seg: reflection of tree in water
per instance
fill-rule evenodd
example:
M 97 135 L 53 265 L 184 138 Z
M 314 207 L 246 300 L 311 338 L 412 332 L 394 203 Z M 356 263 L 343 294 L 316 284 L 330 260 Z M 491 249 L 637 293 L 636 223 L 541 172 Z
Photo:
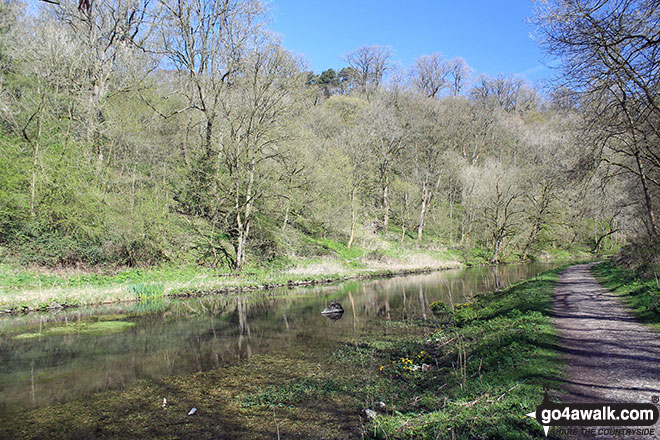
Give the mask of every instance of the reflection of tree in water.
M 422 317 L 425 321 L 427 319 L 426 308 L 426 303 L 425 299 L 423 286 L 420 283 L 418 290 L 418 294 L 419 300 Z
M 244 297 L 239 297 L 236 301 L 236 312 L 238 316 L 239 325 L 238 346 L 237 356 L 240 361 L 242 351 L 245 344 L 245 356 L 248 360 L 252 355 L 252 351 L 250 341 L 250 327 L 248 321 L 248 305 Z

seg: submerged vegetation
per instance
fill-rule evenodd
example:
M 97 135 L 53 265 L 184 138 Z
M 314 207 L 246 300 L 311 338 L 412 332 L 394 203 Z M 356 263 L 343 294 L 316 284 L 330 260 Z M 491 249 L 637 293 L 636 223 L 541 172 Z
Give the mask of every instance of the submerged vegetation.
M 67 323 L 55 326 L 48 326 L 48 328 L 42 331 L 16 334 L 13 339 L 31 339 L 56 335 L 78 334 L 93 335 L 104 335 L 123 331 L 135 325 L 134 323 L 129 321 L 107 320 L 97 320 L 99 321 L 85 322 L 87 321 Z

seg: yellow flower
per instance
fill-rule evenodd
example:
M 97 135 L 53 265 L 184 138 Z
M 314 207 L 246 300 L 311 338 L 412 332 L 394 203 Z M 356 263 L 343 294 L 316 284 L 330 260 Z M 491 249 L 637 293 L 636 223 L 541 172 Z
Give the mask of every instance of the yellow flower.
M 380 371 L 383 371 L 384 367 L 384 366 L 381 365 L 380 367 Z

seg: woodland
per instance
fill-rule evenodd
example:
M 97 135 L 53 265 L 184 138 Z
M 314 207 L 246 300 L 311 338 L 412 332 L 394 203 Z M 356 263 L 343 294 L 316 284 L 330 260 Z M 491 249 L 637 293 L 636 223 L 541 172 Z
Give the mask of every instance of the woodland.
M 348 252 L 355 247 L 379 257 L 378 236 L 395 246 L 423 249 L 448 249 L 481 255 L 484 263 L 538 258 L 546 253 L 579 249 L 595 253 L 622 251 L 636 265 L 658 266 L 660 170 L 658 80 L 658 5 L 644 0 L 538 2 L 534 21 L 538 43 L 559 62 L 554 83 L 532 86 L 523 77 L 479 74 L 462 57 L 448 58 L 439 52 L 418 57 L 412 66 L 400 66 L 390 46 L 362 46 L 344 55 L 344 64 L 319 73 L 309 71 L 303 59 L 285 48 L 268 27 L 268 5 L 256 0 L 116 0 L 23 2 L 3 0 L 0 5 L 0 260 L 11 265 L 57 267 L 139 267 L 192 264 L 239 271 L 249 265 L 286 264 L 329 251 L 318 243 L 332 243 Z

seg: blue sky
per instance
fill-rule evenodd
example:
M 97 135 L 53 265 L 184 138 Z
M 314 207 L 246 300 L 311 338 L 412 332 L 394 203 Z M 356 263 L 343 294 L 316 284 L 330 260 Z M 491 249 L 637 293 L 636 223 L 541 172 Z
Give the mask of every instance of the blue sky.
M 269 27 L 281 35 L 285 47 L 306 58 L 310 69 L 318 73 L 329 68 L 340 68 L 346 65 L 341 59 L 343 54 L 363 45 L 390 45 L 394 50 L 394 59 L 400 61 L 405 67 L 410 66 L 419 55 L 441 52 L 449 57 L 462 56 L 477 74 L 522 74 L 531 81 L 541 80 L 551 75 L 551 70 L 542 66 L 547 62 L 537 44 L 531 37 L 533 26 L 525 21 L 532 16 L 533 5 L 531 0 L 481 1 L 457 0 L 393 1 L 353 0 L 318 1 L 272 0 L 270 4 L 272 21 Z

